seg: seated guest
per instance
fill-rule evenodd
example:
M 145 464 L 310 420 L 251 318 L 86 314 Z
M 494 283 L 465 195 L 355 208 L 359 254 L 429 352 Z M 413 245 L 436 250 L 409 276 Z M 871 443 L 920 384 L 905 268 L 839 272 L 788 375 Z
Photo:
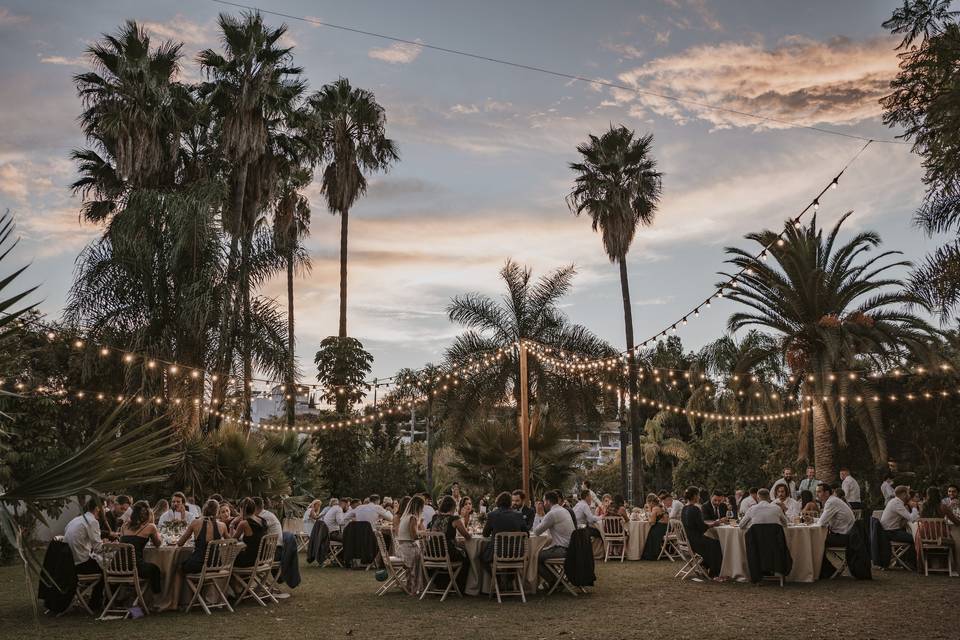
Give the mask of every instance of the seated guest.
M 799 516 L 801 507 L 800 502 L 794 499 L 788 494 L 788 490 L 786 485 L 780 484 L 776 486 L 774 503 L 781 508 L 788 518 L 793 518 Z
M 83 513 L 69 521 L 65 529 L 64 540 L 71 550 L 77 574 L 88 574 L 101 573 L 101 568 L 93 554 L 95 547 L 101 543 L 101 534 L 99 520 L 103 510 L 99 499 L 95 497 L 90 497 L 85 504 Z
M 159 499 L 155 504 L 153 508 L 154 516 L 156 522 L 159 522 L 160 517 L 164 514 L 169 510 L 169 502 L 165 499 Z
M 218 517 L 222 507 L 214 500 L 208 500 L 205 504 L 200 517 L 195 519 L 187 528 L 178 540 L 177 545 L 182 546 L 192 538 L 194 542 L 193 552 L 181 565 L 185 574 L 199 573 L 203 566 L 206 549 L 209 541 L 222 539 L 228 537 L 228 528 Z
M 910 492 L 908 486 L 900 485 L 895 488 L 895 496 L 886 505 L 880 519 L 880 523 L 888 539 L 892 541 L 909 543 L 912 547 L 914 543 L 914 538 L 909 528 L 909 523 L 917 522 L 920 518 L 920 514 L 912 500 L 909 499 Z M 907 553 L 906 559 L 911 560 L 911 554 Z M 912 557 L 915 566 L 915 553 Z
M 945 505 L 952 510 L 955 509 L 960 508 L 960 490 L 956 484 L 952 484 L 947 487 L 947 495 L 941 500 Z
M 549 534 L 552 542 L 551 546 L 542 549 L 539 556 L 539 577 L 552 586 L 553 572 L 547 568 L 546 561 L 553 558 L 565 558 L 572 534 L 576 528 L 575 519 L 571 512 L 560 506 L 560 498 L 556 491 L 548 491 L 544 496 L 543 502 L 545 514 L 538 526 L 532 530 L 535 535 Z
M 342 529 L 344 522 L 345 510 L 348 506 L 347 500 L 341 498 L 338 504 L 333 504 L 333 498 L 329 508 L 324 515 L 322 520 L 328 529 L 330 540 L 337 541 L 342 541 Z
M 469 526 L 471 518 L 473 514 L 473 506 L 472 499 L 468 496 L 461 496 L 460 502 L 458 504 L 458 512 L 465 526 Z
M 185 495 L 181 492 L 177 492 L 173 494 L 170 503 L 170 508 L 159 517 L 158 526 L 162 527 L 168 523 L 176 521 L 181 521 L 189 525 L 195 517 L 188 509 Z
M 739 516 L 742 518 L 758 501 L 758 490 L 755 486 L 748 489 L 748 494 L 740 501 L 738 508 Z
M 801 491 L 801 497 L 800 501 L 801 505 L 801 515 L 805 516 L 818 517 L 821 508 L 809 490 L 805 489 Z
M 265 503 L 261 497 L 257 496 L 252 498 L 256 506 L 255 514 L 262 519 L 267 526 L 267 530 L 265 535 L 277 535 L 276 542 L 275 558 L 280 561 L 283 542 L 283 531 L 281 522 L 273 512 L 268 509 L 269 503 Z
M 605 511 L 605 517 L 614 516 L 620 516 L 625 522 L 629 522 L 629 513 L 626 507 L 624 498 L 618 494 L 614 495 L 611 503 Z
M 114 498 L 110 507 L 104 511 L 100 521 L 101 533 L 101 538 L 105 540 L 109 539 L 115 540 L 119 537 L 119 533 L 124 523 L 129 518 L 124 518 L 131 505 L 131 498 L 126 495 L 119 495 Z
M 343 516 L 343 525 L 353 521 L 368 522 L 374 529 L 381 519 L 391 523 L 393 518 L 393 514 L 381 506 L 380 495 L 374 494 L 369 497 L 367 502 L 356 507 Z
M 157 565 L 145 562 L 143 558 L 143 552 L 147 542 L 152 542 L 155 547 L 162 547 L 162 541 L 157 527 L 154 523 L 153 513 L 147 501 L 138 501 L 131 508 L 130 521 L 124 524 L 120 531 L 119 542 L 133 545 L 139 578 L 147 581 L 152 592 L 158 595 L 162 590 L 162 572 Z
M 440 500 L 438 512 L 434 516 L 428 529 L 432 531 L 444 533 L 447 543 L 447 548 L 451 562 L 467 562 L 467 556 L 465 548 L 456 540 L 458 532 L 465 542 L 472 538 L 460 516 L 456 511 L 457 507 L 456 499 L 449 495 L 444 497 Z M 462 593 L 465 588 L 468 572 L 468 568 L 466 564 L 457 577 L 457 583 Z M 439 579 L 445 576 L 439 576 L 438 581 Z
M 424 501 L 424 506 L 422 511 L 421 518 L 425 527 L 429 525 L 437 511 L 434 508 L 431 496 L 427 493 L 421 493 L 421 497 Z
M 960 526 L 960 520 L 947 503 L 943 502 L 939 488 L 935 487 L 929 487 L 926 493 L 926 497 L 920 510 L 920 516 L 923 518 L 945 518 L 951 522 L 954 526 Z
M 825 545 L 829 547 L 846 547 L 850 532 L 856 522 L 855 515 L 847 503 L 834 495 L 834 489 L 829 483 L 819 483 L 817 490 L 817 497 L 823 506 L 817 524 L 828 529 L 828 533 Z
M 591 499 L 591 503 L 595 508 L 599 503 L 599 499 L 596 493 L 592 489 L 591 483 L 586 479 L 582 481 L 581 486 L 583 490 L 587 490 L 589 492 Z
M 186 500 L 187 506 L 187 510 L 196 518 L 201 517 L 201 508 L 197 503 L 196 496 L 189 496 Z
M 219 507 L 217 517 L 219 522 L 220 522 L 229 528 L 229 526 L 234 517 L 231 509 L 230 505 L 225 503 L 221 503 Z
M 391 522 L 391 535 L 396 536 L 399 530 L 401 517 L 406 511 L 412 496 L 404 496 L 394 503 L 397 507 L 394 519 Z M 422 513 L 422 506 L 421 511 Z
M 607 493 L 602 496 L 600 503 L 597 508 L 597 515 L 601 517 L 607 516 L 607 511 L 612 503 L 613 499 L 611 495 Z
M 726 496 L 721 490 L 714 490 L 709 502 L 702 505 L 703 518 L 707 522 L 711 522 L 720 520 L 726 518 L 726 514 L 729 509 Z
M 425 503 L 421 495 L 405 498 L 406 504 L 401 500 L 402 509 L 398 518 L 395 536 L 397 553 L 402 559 L 407 571 L 407 585 L 408 591 L 414 594 L 418 593 L 422 587 L 421 583 L 422 572 L 419 565 L 420 549 L 417 543 L 421 533 L 424 529 L 421 517 Z M 467 572 L 465 567 L 461 572 Z
M 493 538 L 497 533 L 506 532 L 524 532 L 529 531 L 526 520 L 521 513 L 512 508 L 512 496 L 506 492 L 502 492 L 496 497 L 495 508 L 489 512 L 482 533 L 483 538 L 490 538 L 490 542 L 485 543 L 480 555 L 481 561 L 488 565 L 493 561 Z
M 759 501 L 746 513 L 741 518 L 739 522 L 740 528 L 747 530 L 751 526 L 755 524 L 779 524 L 785 527 L 788 525 L 787 517 L 781 507 L 775 504 L 771 503 L 769 490 L 761 488 L 758 492 Z M 777 490 L 786 489 L 786 485 L 777 485 Z
M 580 498 L 574 507 L 573 510 L 577 520 L 577 525 L 583 527 L 595 524 L 599 522 L 601 518 L 595 515 L 593 511 L 593 500 L 589 489 L 582 489 L 580 493 Z
M 674 498 L 671 493 L 663 491 L 659 495 L 661 504 L 667 514 L 669 519 L 679 519 L 682 511 L 683 505 L 681 501 Z
M 656 494 L 651 493 L 647 495 L 644 507 L 648 522 L 651 523 L 640 559 L 653 561 L 659 558 L 664 537 L 667 531 L 667 524 L 670 517 L 661 504 Z
M 244 568 L 253 566 L 257 559 L 261 540 L 267 532 L 268 527 L 262 518 L 257 515 L 257 506 L 252 498 L 246 497 L 240 503 L 240 515 L 234 519 L 229 535 L 242 541 L 245 545 L 235 559 L 234 566 Z
M 777 495 L 777 487 L 784 486 L 787 488 L 787 496 L 796 499 L 798 496 L 798 491 L 796 483 L 793 478 L 791 468 L 784 468 L 782 477 L 776 481 L 769 491 L 775 496 Z
M 545 515 L 545 511 L 544 504 L 542 500 L 537 500 L 535 503 L 535 513 L 532 525 L 531 530 L 537 527 L 541 523 L 543 518 Z
M 710 577 L 720 582 L 719 574 L 722 566 L 722 550 L 719 540 L 705 537 L 706 530 L 725 523 L 725 518 L 717 519 L 709 522 L 704 520 L 704 513 L 700 507 L 700 490 L 696 487 L 690 487 L 685 491 L 686 505 L 681 512 L 681 520 L 691 548 L 702 557 Z
M 322 517 L 322 514 L 325 509 L 321 500 L 317 499 L 312 501 L 308 507 L 304 512 L 303 517 L 303 529 L 305 533 L 310 533 L 315 522 Z
M 513 491 L 511 495 L 511 507 L 515 510 L 521 513 L 527 522 L 528 528 L 532 528 L 536 514 L 535 508 L 530 505 L 527 497 L 524 491 L 519 489 Z

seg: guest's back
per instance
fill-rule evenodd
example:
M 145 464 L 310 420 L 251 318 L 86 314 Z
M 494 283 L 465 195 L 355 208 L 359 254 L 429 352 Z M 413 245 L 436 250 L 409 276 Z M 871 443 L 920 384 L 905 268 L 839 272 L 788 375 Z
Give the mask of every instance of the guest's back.
M 488 513 L 486 523 L 483 530 L 483 537 L 489 537 L 501 532 L 517 532 L 529 530 L 526 519 L 523 514 L 508 507 L 505 509 L 497 508 Z

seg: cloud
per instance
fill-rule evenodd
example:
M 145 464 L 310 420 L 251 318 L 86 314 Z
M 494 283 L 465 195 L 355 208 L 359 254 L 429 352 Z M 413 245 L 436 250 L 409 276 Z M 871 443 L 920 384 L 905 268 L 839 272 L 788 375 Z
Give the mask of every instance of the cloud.
M 846 125 L 876 117 L 881 110 L 877 100 L 889 92 L 889 82 L 897 71 L 897 59 L 887 37 L 858 41 L 842 37 L 819 41 L 800 36 L 792 36 L 781 40 L 774 48 L 765 48 L 761 42 L 749 44 L 731 42 L 693 47 L 679 54 L 661 57 L 619 75 L 620 82 L 636 88 L 675 96 L 739 111 L 759 113 L 808 125 L 823 123 Z M 742 126 L 762 128 L 782 128 L 790 125 L 768 122 L 621 90 L 612 90 L 610 94 L 619 104 L 633 104 L 681 124 L 693 119 L 703 119 L 718 128 Z
M 25 201 L 29 194 L 28 181 L 27 177 L 19 167 L 11 163 L 0 164 L 0 193 L 19 201 Z
M 57 55 L 47 55 L 37 54 L 41 63 L 48 64 L 68 66 L 84 66 L 88 64 L 88 62 L 83 56 L 72 57 L 68 57 Z
M 366 197 L 372 200 L 393 200 L 397 198 L 408 196 L 417 196 L 436 193 L 442 190 L 440 185 L 418 178 L 405 178 L 379 177 L 371 180 L 368 186 Z
M 213 46 L 216 40 L 212 32 L 211 25 L 197 23 L 178 13 L 171 19 L 164 22 L 145 21 L 140 24 L 154 38 L 181 42 L 188 46 L 205 48 Z
M 398 42 L 384 48 L 376 48 L 368 51 L 368 57 L 392 64 L 407 64 L 412 62 L 419 56 L 423 49 L 423 47 L 417 44 Z M 417 42 L 421 42 L 418 38 Z
M 723 31 L 723 26 L 708 5 L 706 0 L 661 0 L 667 7 L 676 11 L 685 12 L 689 11 L 690 15 L 676 15 L 672 14 L 667 17 L 667 21 L 672 25 L 681 29 L 704 29 L 714 31 Z
M 603 48 L 618 54 L 623 59 L 638 59 L 644 57 L 645 52 L 634 45 L 608 42 L 603 44 Z
M 30 21 L 30 17 L 26 15 L 18 15 L 11 13 L 9 9 L 0 6 L 0 27 L 7 26 L 15 26 L 24 24 Z

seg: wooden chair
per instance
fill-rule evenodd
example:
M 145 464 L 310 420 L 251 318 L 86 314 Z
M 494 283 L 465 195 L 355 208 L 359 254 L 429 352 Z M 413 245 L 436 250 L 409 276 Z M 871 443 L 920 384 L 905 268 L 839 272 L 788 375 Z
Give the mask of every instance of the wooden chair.
M 502 532 L 496 534 L 490 544 L 493 544 L 493 558 L 491 568 L 493 588 L 490 593 L 490 597 L 496 594 L 498 603 L 502 603 L 502 596 L 519 595 L 524 603 L 526 602 L 523 586 L 529 540 L 529 534 L 525 532 Z M 516 590 L 509 591 L 500 589 L 498 576 L 505 576 L 508 580 L 512 577 L 516 582 Z
M 709 580 L 709 575 L 706 569 L 703 565 L 703 560 L 701 556 L 693 550 L 681 521 L 678 519 L 670 519 L 677 537 L 675 545 L 681 560 L 684 564 L 674 577 L 680 577 L 682 581 L 691 576 L 705 580 Z
M 424 533 L 421 540 L 422 550 L 423 569 L 428 579 L 420 597 L 421 601 L 427 594 L 440 595 L 443 602 L 452 589 L 458 596 L 463 597 L 455 579 L 463 568 L 463 562 L 453 562 L 450 557 L 444 532 L 429 531 Z M 437 576 L 445 572 L 449 579 L 446 589 L 433 588 L 433 584 Z
M 102 571 L 101 573 L 77 574 L 77 584 L 74 597 L 74 602 L 92 616 L 98 615 L 92 608 L 91 603 L 94 591 L 104 578 Z
M 545 561 L 546 568 L 552 572 L 555 577 L 553 584 L 547 593 L 548 596 L 554 593 L 558 587 L 563 586 L 568 593 L 575 597 L 578 595 L 577 590 L 569 580 L 565 572 L 565 558 L 550 558 Z M 585 592 L 585 589 L 580 588 L 580 591 Z
M 627 537 L 625 532 L 623 519 L 619 516 L 605 516 L 602 520 L 602 525 L 601 532 L 605 547 L 604 562 L 607 562 L 612 555 L 615 559 L 617 555 L 611 551 L 619 548 L 619 558 L 622 563 L 624 559 Z
M 103 559 L 103 574 L 105 594 L 107 602 L 98 619 L 103 620 L 112 615 L 123 614 L 123 618 L 129 618 L 133 609 L 139 607 L 145 614 L 149 614 L 149 609 L 143 595 L 144 582 L 138 574 L 134 545 L 123 543 L 102 543 L 100 549 Z M 128 606 L 113 606 L 124 587 L 128 587 L 133 593 L 133 597 Z
M 285 522 L 289 522 L 288 529 L 295 536 L 297 544 L 297 549 L 298 553 L 306 551 L 310 538 L 310 533 L 305 525 L 306 524 L 302 519 L 292 520 L 292 519 Z M 311 530 L 314 523 L 311 521 Z
M 324 561 L 324 566 L 336 566 L 342 568 L 345 566 L 342 559 L 343 547 L 342 541 L 329 540 L 329 552 L 327 557 Z
M 848 567 L 846 553 L 846 547 L 827 547 L 826 549 L 827 561 L 834 565 L 834 572 L 830 577 L 831 580 L 843 575 L 846 571 Z M 839 561 L 839 566 L 833 562 L 833 558 Z
M 939 572 L 945 572 L 949 575 L 953 575 L 953 540 L 950 535 L 948 526 L 943 518 L 921 518 L 917 524 L 917 528 L 914 534 L 918 549 L 918 556 L 922 556 L 924 575 L 929 576 L 930 571 Z M 944 555 L 946 559 L 946 568 L 930 568 L 929 557 L 931 553 L 935 555 Z M 918 557 L 918 570 L 922 558 Z
M 401 557 L 390 555 L 386 548 L 386 544 L 381 531 L 375 529 L 374 533 L 378 548 L 380 557 L 387 572 L 388 578 L 378 589 L 376 595 L 381 596 L 387 593 L 393 588 L 397 588 L 411 596 L 407 583 L 407 570 Z
M 230 612 L 234 611 L 229 602 L 224 589 L 229 586 L 235 559 L 241 548 L 240 544 L 230 538 L 208 541 L 204 556 L 203 565 L 200 573 L 186 575 L 186 581 L 193 595 L 186 609 L 188 613 L 195 604 L 199 604 L 206 614 L 210 616 L 212 608 L 227 608 Z M 214 596 L 208 599 L 208 592 Z
M 667 523 L 667 530 L 664 536 L 659 554 L 657 560 L 660 560 L 666 557 L 672 562 L 676 561 L 680 556 L 676 549 L 676 544 L 677 536 L 672 519 Z
M 255 563 L 250 567 L 234 567 L 231 576 L 231 582 L 237 585 L 239 595 L 235 598 L 234 605 L 238 604 L 246 598 L 252 598 L 262 606 L 266 606 L 265 600 L 269 600 L 275 603 L 279 602 L 269 587 L 273 583 L 272 571 L 278 539 L 276 534 L 263 535 L 258 549 Z
M 889 542 L 891 551 L 891 560 L 889 568 L 894 569 L 901 568 L 909 571 L 914 569 L 907 563 L 905 558 L 906 554 L 914 550 L 915 545 L 910 543 L 895 541 L 892 540 Z

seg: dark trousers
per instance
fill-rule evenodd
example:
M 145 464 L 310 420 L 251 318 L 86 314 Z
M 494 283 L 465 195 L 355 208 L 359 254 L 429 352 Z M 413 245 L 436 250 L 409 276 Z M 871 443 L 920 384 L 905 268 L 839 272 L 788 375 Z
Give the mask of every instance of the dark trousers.
M 894 542 L 908 543 L 910 546 L 910 550 L 904 554 L 904 558 L 909 566 L 916 567 L 916 553 L 914 543 L 914 537 L 910 531 L 899 529 L 901 530 L 886 530 L 885 533 L 890 542 Z
M 162 590 L 163 575 L 161 569 L 156 565 L 152 563 L 142 562 L 137 567 L 139 577 L 147 582 L 151 591 L 155 594 L 160 594 Z
M 89 558 L 85 562 L 75 565 L 75 570 L 77 575 L 84 574 L 102 574 L 102 569 L 98 563 L 93 558 Z M 91 594 L 90 603 L 90 608 L 97 612 L 103 605 L 103 599 L 104 583 L 102 578 L 94 588 Z
M 554 545 L 541 550 L 538 560 L 538 575 L 552 585 L 555 578 L 554 574 L 547 566 L 546 561 L 550 559 L 561 558 L 565 558 L 567 554 L 567 547 L 563 547 Z
M 722 547 L 718 539 L 702 537 L 695 543 L 692 539 L 690 542 L 692 549 L 703 558 L 703 564 L 707 567 L 708 573 L 711 578 L 720 576 L 722 564 Z
M 333 541 L 342 542 L 342 531 L 338 530 L 329 532 L 329 537 L 328 535 L 329 540 Z
M 836 547 L 846 549 L 850 538 L 850 534 L 841 534 L 832 532 L 828 532 L 825 542 L 824 554 L 821 566 L 820 579 L 826 579 L 830 578 L 836 573 L 838 569 L 829 559 L 827 552 L 827 548 Z

